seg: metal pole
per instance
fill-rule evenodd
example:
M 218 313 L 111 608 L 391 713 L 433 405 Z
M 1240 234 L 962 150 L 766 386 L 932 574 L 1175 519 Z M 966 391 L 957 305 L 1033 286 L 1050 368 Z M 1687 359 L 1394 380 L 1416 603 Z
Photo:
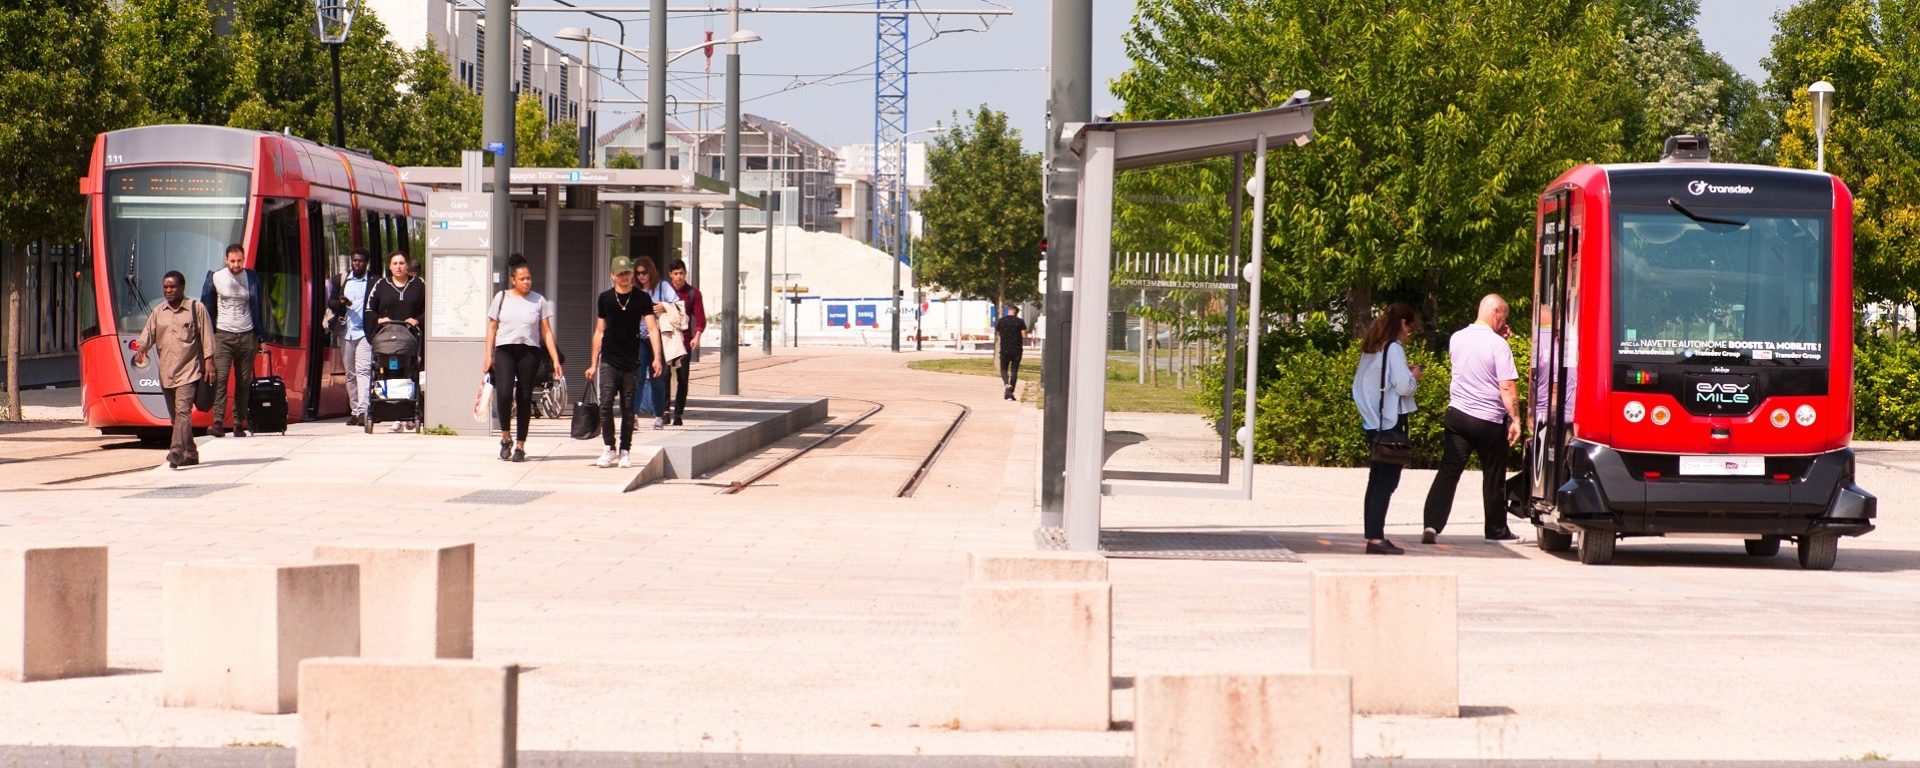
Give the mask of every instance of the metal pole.
M 1050 87 L 1047 135 L 1041 143 L 1047 155 L 1047 205 L 1045 231 L 1048 243 L 1046 313 L 1047 332 L 1042 351 L 1042 383 L 1046 406 L 1043 413 L 1041 499 L 1043 528 L 1061 528 L 1064 524 L 1064 507 L 1069 380 L 1072 298 L 1064 280 L 1074 276 L 1075 222 L 1078 168 L 1072 156 L 1058 147 L 1063 124 L 1091 120 L 1091 24 L 1092 0 L 1052 0 L 1050 22 Z
M 648 51 L 648 74 L 646 130 L 647 134 L 644 167 L 648 169 L 665 169 L 667 70 L 668 66 L 667 27 L 668 20 L 666 0 L 651 0 L 649 22 L 650 44 Z M 662 205 L 644 204 L 642 221 L 645 226 L 658 227 L 664 223 L 664 211 Z
M 739 241 L 740 211 L 737 202 L 729 201 L 725 208 L 723 225 L 721 363 L 719 390 L 720 395 L 738 395 L 739 337 Z M 730 195 L 738 195 L 740 178 L 740 57 L 737 44 L 732 44 L 726 57 L 727 73 L 725 91 L 726 112 L 724 173 Z M 731 29 L 738 32 L 738 3 L 734 0 Z
M 577 79 L 582 83 L 581 91 L 586 109 L 578 127 L 578 140 L 577 144 L 578 166 L 582 168 L 592 167 L 595 139 L 593 113 L 595 101 L 585 98 L 587 90 L 586 85 L 594 75 L 591 60 L 592 39 L 582 40 L 582 77 Z
M 513 0 L 487 0 L 485 22 L 490 33 L 485 42 L 486 60 L 483 75 L 485 82 L 483 105 L 483 145 L 496 149 L 493 167 L 491 225 L 492 238 L 490 256 L 495 272 L 502 270 L 510 250 L 511 226 L 510 168 L 513 162 L 514 107 L 511 90 L 511 63 L 517 48 L 514 19 Z
M 906 220 L 904 213 L 905 201 L 907 197 L 903 180 L 896 185 L 894 205 L 895 219 L 894 234 L 895 248 L 889 255 L 892 282 L 891 305 L 891 351 L 897 353 L 901 351 L 900 320 L 901 298 L 900 259 L 905 253 L 906 235 L 904 231 Z M 906 140 L 904 134 L 900 139 L 902 176 L 904 180 Z
M 333 134 L 332 138 L 334 146 L 344 148 L 345 144 L 344 131 L 344 119 L 342 101 L 340 51 L 342 44 L 328 45 L 332 68 L 333 110 Z
M 762 211 L 768 223 L 763 235 L 765 239 L 763 274 L 762 355 L 771 355 L 772 337 L 771 322 L 773 318 L 772 302 L 773 232 L 772 211 Z
M 916 329 L 915 348 L 916 353 L 922 351 L 924 334 L 923 330 L 924 316 L 923 307 L 925 303 L 924 294 L 918 273 L 916 245 L 914 240 L 908 239 L 908 251 L 909 261 L 912 273 L 912 280 L 916 293 L 913 309 L 916 316 Z

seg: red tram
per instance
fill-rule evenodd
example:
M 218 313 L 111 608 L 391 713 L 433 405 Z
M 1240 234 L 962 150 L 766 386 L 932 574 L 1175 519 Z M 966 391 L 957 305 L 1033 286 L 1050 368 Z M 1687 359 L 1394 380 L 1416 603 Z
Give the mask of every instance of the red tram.
M 406 187 L 395 168 L 362 155 L 282 134 L 198 125 L 160 125 L 99 134 L 80 190 L 87 200 L 84 239 L 82 326 L 79 354 L 84 419 L 104 433 L 163 440 L 169 425 L 159 383 L 150 370 L 132 367 L 132 347 L 151 309 L 161 301 L 160 280 L 171 269 L 184 273 L 191 297 L 211 270 L 221 268 L 226 245 L 241 243 L 266 292 L 263 341 L 253 375 L 275 374 L 286 380 L 289 416 L 294 421 L 343 415 L 349 410 L 340 355 L 324 328 L 326 283 L 345 268 L 345 254 L 355 246 L 369 248 L 378 266 L 395 250 L 423 257 L 425 191 Z M 209 426 L 208 414 L 195 414 L 195 427 Z
M 1839 538 L 1871 532 L 1877 499 L 1856 485 L 1852 449 L 1852 197 L 1843 182 L 1827 173 L 1709 162 L 1705 139 L 1675 136 L 1659 164 L 1579 165 L 1556 179 L 1539 198 L 1533 316 L 1536 341 L 1531 364 L 1533 437 L 1527 443 L 1527 470 L 1512 480 L 1513 499 L 1538 528 L 1540 547 L 1553 552 L 1577 547 L 1582 563 L 1607 564 L 1621 537 L 1693 534 L 1742 538 L 1750 555 L 1774 556 L 1784 540 L 1794 540 L 1802 567 L 1820 571 L 1834 566 Z

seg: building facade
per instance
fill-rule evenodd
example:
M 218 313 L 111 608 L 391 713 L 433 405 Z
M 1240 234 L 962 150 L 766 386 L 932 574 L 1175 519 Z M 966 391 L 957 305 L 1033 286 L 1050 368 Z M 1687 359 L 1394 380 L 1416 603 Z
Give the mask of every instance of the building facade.
M 838 160 L 834 151 L 783 122 L 756 115 L 742 114 L 740 190 L 750 194 L 768 196 L 767 211 L 741 210 L 741 227 L 748 230 L 764 229 L 770 220 L 774 225 L 799 227 L 808 231 L 840 231 L 836 214 L 840 199 L 832 182 Z M 724 130 L 697 130 L 669 121 L 667 125 L 667 168 L 690 168 L 702 175 L 724 179 Z M 645 149 L 646 117 L 641 114 L 598 136 L 594 155 L 601 165 L 624 152 L 643 158 Z M 721 226 L 720 218 L 713 215 L 704 226 L 716 232 Z
M 838 208 L 837 219 L 841 235 L 867 242 L 872 237 L 873 179 L 875 165 L 874 144 L 845 145 L 839 149 L 834 178 Z M 919 237 L 921 230 L 919 215 L 912 205 L 929 186 L 926 161 L 928 144 L 921 142 L 908 142 L 905 167 L 906 179 L 908 229 L 912 237 Z
M 454 77 L 477 94 L 485 87 L 485 40 L 490 31 L 482 14 L 468 10 L 482 7 L 475 3 L 456 3 L 451 0 L 364 0 L 366 10 L 376 15 L 387 28 L 393 42 L 404 50 L 414 50 L 432 41 L 447 58 Z M 515 59 L 510 66 L 514 89 L 524 95 L 533 95 L 541 101 L 550 123 L 566 119 L 582 125 L 598 92 L 598 83 L 578 56 L 565 53 L 559 48 L 519 27 L 515 31 Z M 568 49 L 575 49 L 582 44 L 572 43 Z

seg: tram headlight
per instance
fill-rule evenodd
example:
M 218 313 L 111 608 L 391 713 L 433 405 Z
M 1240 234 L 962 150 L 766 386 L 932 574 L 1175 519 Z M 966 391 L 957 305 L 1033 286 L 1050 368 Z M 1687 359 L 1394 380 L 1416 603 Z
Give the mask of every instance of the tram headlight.
M 1785 428 L 1790 422 L 1790 417 L 1787 411 L 1782 408 L 1775 408 L 1770 415 L 1770 423 L 1777 428 Z
M 1657 426 L 1664 426 L 1671 420 L 1671 411 L 1665 406 L 1657 406 L 1652 410 L 1651 417 L 1652 423 Z
M 1809 404 L 1803 404 L 1796 409 L 1795 414 L 1795 419 L 1798 424 L 1803 427 L 1812 426 L 1815 422 L 1817 418 L 1817 411 Z
M 1645 406 L 1639 401 L 1633 400 L 1626 403 L 1623 410 L 1623 416 L 1628 422 L 1637 424 L 1645 418 L 1647 413 Z

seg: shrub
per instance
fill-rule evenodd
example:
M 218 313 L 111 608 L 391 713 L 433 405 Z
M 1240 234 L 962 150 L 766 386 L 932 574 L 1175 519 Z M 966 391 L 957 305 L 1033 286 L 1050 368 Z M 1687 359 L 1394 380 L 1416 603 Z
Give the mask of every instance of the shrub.
M 1855 438 L 1870 440 L 1906 440 L 1920 438 L 1920 398 L 1914 398 L 1913 393 L 1920 390 L 1920 340 L 1911 335 L 1897 339 L 1890 339 L 1871 332 L 1856 333 L 1854 369 Z

